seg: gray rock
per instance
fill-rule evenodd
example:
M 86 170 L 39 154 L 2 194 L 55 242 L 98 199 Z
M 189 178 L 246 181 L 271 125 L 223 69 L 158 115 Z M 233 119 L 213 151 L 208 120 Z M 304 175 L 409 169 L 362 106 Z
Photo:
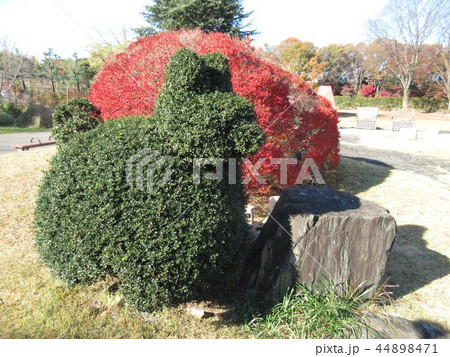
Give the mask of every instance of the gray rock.
M 367 296 L 373 295 L 374 289 L 367 291 L 378 284 L 385 270 L 387 259 L 393 243 L 396 231 L 396 224 L 389 211 L 376 204 L 336 190 L 326 186 L 318 186 L 304 187 L 300 186 L 286 189 L 281 196 L 273 211 L 250 250 L 241 276 L 240 287 L 243 292 L 262 295 L 270 301 L 279 301 L 295 281 L 314 290 L 318 288 L 325 278 L 332 280 L 335 286 L 349 282 L 361 292 L 365 291 Z
M 356 331 L 352 338 L 366 338 L 371 339 L 375 338 L 392 339 L 446 339 L 447 337 L 445 333 L 427 324 L 420 322 L 411 321 L 399 316 L 392 315 L 370 314 L 363 317 L 362 322 L 366 327 Z

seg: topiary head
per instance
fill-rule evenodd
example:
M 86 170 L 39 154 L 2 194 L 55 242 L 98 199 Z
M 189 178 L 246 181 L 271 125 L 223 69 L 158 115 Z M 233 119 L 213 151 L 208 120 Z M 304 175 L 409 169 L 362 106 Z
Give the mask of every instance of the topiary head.
M 158 124 L 170 155 L 203 158 L 212 157 L 225 159 L 230 158 L 241 158 L 255 153 L 264 143 L 264 135 L 257 123 L 256 115 L 250 102 L 232 91 L 231 73 L 227 58 L 218 53 L 199 55 L 190 50 L 182 49 L 173 56 L 167 67 L 166 74 L 166 83 L 158 99 L 153 118 Z
M 188 49 L 181 49 L 173 55 L 166 69 L 166 80 L 164 88 L 165 91 L 184 93 L 192 92 L 199 93 L 219 91 L 222 92 L 232 92 L 231 73 L 229 66 L 228 59 L 223 55 L 219 53 L 213 53 L 202 56 Z

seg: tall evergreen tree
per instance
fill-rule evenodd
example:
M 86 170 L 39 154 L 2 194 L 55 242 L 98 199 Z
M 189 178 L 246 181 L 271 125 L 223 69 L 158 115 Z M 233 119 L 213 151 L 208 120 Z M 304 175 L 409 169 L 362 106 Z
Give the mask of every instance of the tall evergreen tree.
M 154 0 L 154 5 L 146 6 L 146 10 L 141 13 L 150 26 L 138 28 L 133 30 L 141 37 L 161 31 L 171 31 L 186 28 L 188 29 L 199 28 L 206 32 L 219 32 L 226 33 L 233 36 L 243 37 L 256 34 L 256 30 L 244 30 L 249 24 L 243 25 L 243 21 L 250 16 L 253 12 L 244 12 L 242 0 Z

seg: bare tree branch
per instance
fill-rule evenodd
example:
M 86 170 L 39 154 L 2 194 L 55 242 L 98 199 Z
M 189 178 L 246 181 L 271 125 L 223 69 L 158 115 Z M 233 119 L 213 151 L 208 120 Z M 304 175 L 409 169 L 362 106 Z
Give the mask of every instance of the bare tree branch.
M 423 44 L 439 27 L 445 20 L 449 18 L 450 7 L 448 1 L 436 0 L 391 0 L 383 10 L 382 15 L 376 20 L 369 20 L 369 32 L 371 38 L 379 43 L 385 52 L 387 60 L 387 66 L 399 80 L 402 86 L 403 92 L 403 107 L 407 109 L 409 99 L 410 89 L 418 65 L 419 55 Z

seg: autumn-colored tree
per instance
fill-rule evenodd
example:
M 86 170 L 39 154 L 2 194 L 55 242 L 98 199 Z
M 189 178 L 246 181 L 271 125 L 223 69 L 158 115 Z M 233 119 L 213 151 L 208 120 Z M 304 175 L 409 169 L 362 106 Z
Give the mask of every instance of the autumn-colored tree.
M 286 70 L 290 71 L 299 75 L 307 75 L 311 71 L 310 67 L 311 63 L 310 62 L 313 58 L 317 56 L 316 49 L 313 43 L 309 42 L 303 42 L 295 38 L 288 38 L 280 43 L 276 48 L 276 52 L 281 63 Z
M 386 65 L 399 80 L 403 90 L 403 107 L 407 109 L 412 84 L 416 73 L 419 59 L 419 54 L 424 43 L 436 29 L 439 26 L 442 19 L 448 19 L 450 8 L 449 10 L 448 2 L 440 0 L 390 0 L 382 11 L 381 16 L 370 20 L 368 27 L 372 38 L 377 40 L 381 47 L 385 50 L 386 58 Z
M 411 87 L 411 94 L 420 97 L 424 96 L 427 97 L 440 97 L 442 90 L 439 86 L 438 81 L 439 75 L 437 75 L 439 58 L 439 44 L 423 44 L 422 48 L 419 54 L 418 66 L 417 67 L 413 83 Z
M 365 65 L 368 55 L 368 44 L 361 42 L 356 45 L 351 47 L 348 54 L 349 62 L 349 67 L 348 71 L 349 81 L 357 94 L 360 91 L 369 74 Z
M 182 31 L 161 33 L 142 38 L 132 44 L 122 53 L 106 64 L 92 87 L 91 101 L 101 110 L 103 120 L 137 114 L 152 115 L 157 96 L 165 81 L 164 72 L 169 59 L 178 50 L 184 47 L 201 54 L 220 52 L 228 58 L 232 75 L 233 90 L 238 94 L 250 100 L 254 107 L 260 127 L 264 130 L 267 139 L 256 155 L 250 158 L 252 163 L 261 167 L 258 171 L 269 185 L 259 185 L 254 178 L 246 185 L 250 192 L 263 192 L 280 187 L 280 165 L 270 162 L 270 158 L 312 157 L 319 166 L 336 166 L 339 160 L 338 145 L 337 114 L 327 101 L 318 96 L 297 75 L 284 71 L 278 66 L 261 58 L 247 40 L 233 38 L 221 33 L 205 33 L 199 30 Z M 295 182 L 302 165 L 289 165 L 287 184 L 292 186 Z M 243 167 L 244 174 L 249 173 L 248 167 Z
M 326 67 L 320 80 L 320 85 L 331 85 L 335 94 L 339 94 L 343 86 L 350 81 L 349 66 L 350 61 L 348 55 L 352 47 L 351 45 L 330 44 L 322 48 L 318 51 L 319 53 L 320 62 L 327 63 Z
M 301 76 L 302 79 L 308 81 L 309 85 L 313 88 L 315 88 L 319 86 L 319 82 L 326 67 L 327 67 L 327 63 L 325 62 L 321 62 L 318 54 L 315 55 L 315 56 L 310 59 L 307 65 L 307 67 L 309 71 L 306 75 Z
M 377 93 L 382 90 L 385 85 L 393 75 L 386 67 L 386 58 L 383 47 L 376 41 L 372 41 L 364 50 L 364 60 L 363 65 L 365 73 L 365 83 L 372 85 Z
M 436 79 L 438 84 L 442 89 L 445 93 L 448 99 L 448 110 L 450 110 L 450 29 L 447 22 L 447 26 L 441 28 L 437 57 L 437 61 L 435 63 L 435 72 L 438 76 Z

